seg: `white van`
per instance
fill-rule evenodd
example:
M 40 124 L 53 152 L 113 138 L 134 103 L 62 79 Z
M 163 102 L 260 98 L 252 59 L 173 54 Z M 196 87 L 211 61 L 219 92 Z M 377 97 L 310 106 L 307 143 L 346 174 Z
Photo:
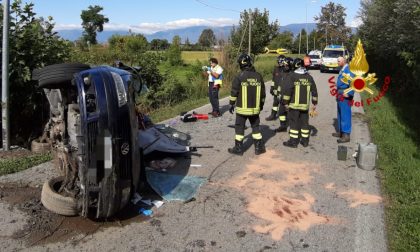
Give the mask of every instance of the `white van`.
M 308 55 L 310 57 L 310 61 L 311 63 L 310 68 L 314 68 L 318 69 L 320 67 L 321 61 L 322 52 L 319 50 L 312 50 L 314 51 L 310 51 Z
M 320 68 L 320 72 L 322 73 L 328 71 L 340 71 L 340 67 L 338 65 L 338 57 L 342 56 L 343 57 L 347 59 L 349 58 L 349 53 L 345 46 L 337 45 L 328 45 L 330 46 L 326 46 L 322 54 Z

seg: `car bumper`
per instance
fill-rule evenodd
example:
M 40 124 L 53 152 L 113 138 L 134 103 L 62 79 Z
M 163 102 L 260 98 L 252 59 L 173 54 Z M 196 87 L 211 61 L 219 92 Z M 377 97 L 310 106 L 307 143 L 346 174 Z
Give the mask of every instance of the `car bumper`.
M 340 71 L 340 67 L 339 66 L 331 65 L 325 65 L 321 64 L 320 66 L 320 70 L 323 71 Z

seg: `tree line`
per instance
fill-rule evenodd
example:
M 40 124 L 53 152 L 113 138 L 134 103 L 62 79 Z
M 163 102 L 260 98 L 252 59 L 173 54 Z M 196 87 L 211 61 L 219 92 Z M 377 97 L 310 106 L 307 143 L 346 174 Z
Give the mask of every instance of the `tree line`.
M 99 45 L 96 39 L 97 33 L 103 31 L 104 25 L 110 20 L 101 13 L 104 9 L 100 6 L 90 6 L 81 12 L 81 18 L 84 31 L 81 38 L 74 43 L 60 38 L 54 30 L 54 21 L 52 17 L 45 19 L 36 15 L 33 10 L 34 4 L 30 3 L 24 3 L 20 0 L 14 0 L 11 5 L 10 40 L 10 77 L 10 108 L 11 138 L 15 140 L 24 141 L 38 134 L 41 126 L 35 130 L 25 126 L 29 120 L 40 125 L 48 116 L 48 105 L 43 97 L 42 90 L 38 89 L 35 82 L 31 80 L 31 73 L 34 69 L 57 63 L 75 61 L 97 65 L 102 64 L 112 64 L 114 60 L 122 60 L 129 64 L 142 65 L 145 70 L 148 83 L 152 84 L 147 105 L 151 108 L 158 108 L 160 104 L 166 104 L 166 101 L 177 102 L 185 98 L 185 94 L 169 98 L 164 96 L 169 92 L 168 87 L 173 89 L 176 94 L 187 93 L 196 91 L 185 91 L 180 84 L 170 78 L 170 73 L 159 73 L 158 65 L 163 63 L 172 66 L 180 66 L 185 65 L 182 61 L 181 50 L 194 50 L 207 49 L 215 45 L 224 45 L 226 56 L 233 63 L 239 51 L 247 51 L 248 37 L 243 34 L 248 32 L 247 27 L 248 22 L 251 17 L 252 46 L 251 51 L 254 56 L 263 51 L 265 46 L 282 47 L 290 48 L 295 52 L 297 37 L 287 32 L 279 33 L 279 21 L 269 22 L 269 11 L 256 9 L 241 12 L 239 24 L 233 28 L 228 41 L 218 40 L 211 29 L 203 30 L 196 44 L 191 44 L 187 38 L 183 44 L 179 36 L 175 36 L 171 41 L 156 39 L 148 42 L 144 35 L 133 33 L 126 35 L 115 35 L 111 37 L 106 45 Z M 326 14 L 322 11 L 319 20 L 327 20 L 328 32 L 328 38 L 323 38 L 321 25 L 321 33 L 312 33 L 308 36 L 320 41 L 324 39 L 338 44 L 342 39 L 339 27 L 343 25 L 344 9 L 339 6 L 332 4 L 333 8 L 326 11 L 342 11 L 338 20 L 321 18 Z M 199 70 L 201 62 L 197 62 L 190 68 Z M 306 32 L 302 31 L 300 41 L 305 41 Z M 236 65 L 225 61 L 226 68 L 233 71 L 228 65 Z M 0 23 L 4 20 L 0 11 Z M 337 28 L 337 32 L 332 31 Z M 302 42 L 302 52 L 304 47 Z

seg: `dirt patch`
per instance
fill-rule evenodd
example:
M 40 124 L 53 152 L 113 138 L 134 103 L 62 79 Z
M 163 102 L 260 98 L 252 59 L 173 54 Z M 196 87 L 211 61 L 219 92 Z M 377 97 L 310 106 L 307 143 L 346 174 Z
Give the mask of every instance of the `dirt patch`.
M 355 208 L 353 207 L 357 207 L 360 205 L 373 204 L 377 204 L 383 201 L 381 196 L 369 194 L 356 190 L 350 190 L 348 191 L 344 192 L 340 192 L 337 194 L 344 197 L 350 204 L 351 202 L 350 207 Z
M 308 192 L 303 188 L 312 183 L 314 174 L 319 173 L 320 168 L 310 163 L 295 163 L 286 161 L 282 159 L 282 155 L 274 150 L 267 149 L 267 153 L 251 160 L 243 172 L 230 180 L 228 184 L 232 187 L 245 194 L 247 198 L 247 211 L 259 219 L 264 220 L 253 226 L 253 230 L 259 233 L 270 234 L 274 240 L 281 240 L 284 234 L 287 229 L 296 229 L 300 231 L 306 231 L 311 227 L 315 225 L 330 224 L 335 224 L 338 220 L 331 216 L 323 215 L 312 210 L 316 199 L 312 192 Z M 294 188 L 302 188 L 301 191 Z
M 15 232 L 10 238 L 15 239 L 23 239 L 28 247 L 36 245 L 41 245 L 49 243 L 61 242 L 71 240 L 76 244 L 85 237 L 96 232 L 101 229 L 118 226 L 124 226 L 134 222 L 140 222 L 151 219 L 150 217 L 140 216 L 138 212 L 139 207 L 130 204 L 117 215 L 111 219 L 106 220 L 96 221 L 78 216 L 72 217 L 62 216 L 48 211 L 42 204 L 40 200 L 41 192 L 41 187 L 34 187 L 24 186 L 17 184 L 0 184 L 0 200 L 9 204 L 9 210 L 17 209 L 26 213 L 29 217 L 26 221 L 26 223 L 22 229 Z
M 15 149 L 11 149 L 8 151 L 0 151 L 0 160 L 3 159 L 5 160 L 19 158 L 31 156 L 36 154 L 26 149 L 20 148 L 13 148 Z

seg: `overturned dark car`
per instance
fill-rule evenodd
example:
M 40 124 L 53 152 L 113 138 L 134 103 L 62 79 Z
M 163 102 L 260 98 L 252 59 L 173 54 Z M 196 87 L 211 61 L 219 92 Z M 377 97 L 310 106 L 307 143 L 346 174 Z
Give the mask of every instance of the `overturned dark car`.
M 141 158 L 137 139 L 138 125 L 135 107 L 135 97 L 140 92 L 142 84 L 141 78 L 137 68 L 122 69 L 117 67 L 102 66 L 91 68 L 90 66 L 78 63 L 66 63 L 47 66 L 34 72 L 34 79 L 38 80 L 40 88 L 43 88 L 50 105 L 50 118 L 45 127 L 44 133 L 50 140 L 56 166 L 62 176 L 50 180 L 45 183 L 42 190 L 41 201 L 46 208 L 56 213 L 64 215 L 79 215 L 92 218 L 106 218 L 113 215 L 126 206 L 130 199 L 132 193 L 138 189 L 141 167 Z

